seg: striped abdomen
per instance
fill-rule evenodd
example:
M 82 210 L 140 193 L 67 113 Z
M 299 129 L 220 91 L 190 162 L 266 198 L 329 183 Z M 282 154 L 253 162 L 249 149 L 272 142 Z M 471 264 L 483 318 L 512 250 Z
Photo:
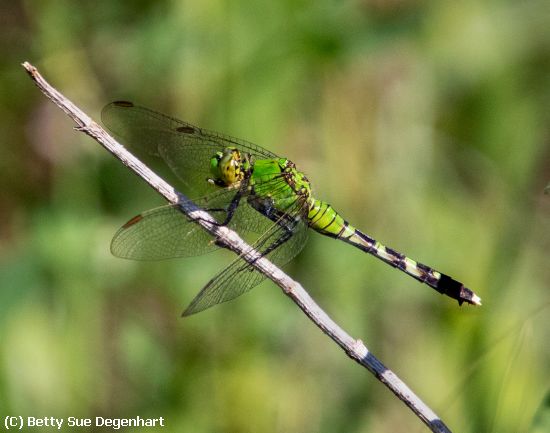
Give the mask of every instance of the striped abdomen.
M 339 239 L 351 244 L 360 249 L 371 254 L 385 262 L 433 288 L 439 292 L 457 300 L 461 304 L 465 302 L 476 305 L 482 304 L 480 298 L 458 281 L 427 266 L 417 262 L 392 249 L 385 246 L 361 232 L 347 222 L 327 203 L 315 199 L 310 206 L 308 217 L 310 227 L 322 234 Z

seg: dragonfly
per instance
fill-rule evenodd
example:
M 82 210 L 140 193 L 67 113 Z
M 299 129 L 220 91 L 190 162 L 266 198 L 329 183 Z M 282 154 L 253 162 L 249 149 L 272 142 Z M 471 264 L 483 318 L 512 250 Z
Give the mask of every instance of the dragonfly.
M 441 293 L 462 303 L 481 305 L 481 300 L 475 293 L 453 278 L 409 258 L 395 250 L 385 246 L 349 223 L 329 204 L 313 196 L 310 182 L 292 161 L 252 143 L 216 132 L 207 130 L 127 101 L 116 101 L 106 105 L 102 111 L 102 122 L 113 134 L 132 149 L 161 158 L 173 172 L 194 195 L 193 203 L 210 213 L 219 225 L 227 226 L 242 235 L 253 236 L 252 249 L 278 266 L 284 266 L 299 253 L 305 245 L 310 229 L 329 237 L 340 240 L 368 253 Z M 154 260 L 201 255 L 220 248 L 210 235 L 194 221 L 182 214 L 177 203 L 151 209 L 132 218 L 117 231 L 111 242 L 111 252 L 118 257 L 137 260 Z M 207 283 L 182 314 L 187 316 L 235 298 L 252 289 L 265 278 L 241 255 Z

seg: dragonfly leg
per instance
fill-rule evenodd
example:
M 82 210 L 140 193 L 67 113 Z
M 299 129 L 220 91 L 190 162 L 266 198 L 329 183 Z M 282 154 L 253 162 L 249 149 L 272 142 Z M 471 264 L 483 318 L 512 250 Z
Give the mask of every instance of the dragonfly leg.
M 261 251 L 261 255 L 256 257 L 252 261 L 252 263 L 256 262 L 260 258 L 265 256 L 272 252 L 289 240 L 292 236 L 294 232 L 293 228 L 289 227 L 286 222 L 282 223 L 278 221 L 279 225 L 284 229 L 282 235 L 277 239 L 270 244 L 268 246 L 265 250 Z M 266 242 L 270 241 L 270 237 L 268 237 L 256 245 L 256 250 L 261 250 Z M 247 263 L 239 270 L 246 270 L 247 268 L 251 271 L 253 271 L 253 268 L 249 268 L 249 264 Z M 293 225 L 296 226 L 296 223 Z
M 274 215 L 268 216 L 272 219 L 284 230 L 281 236 L 270 244 L 266 249 L 262 251 L 262 256 L 265 256 L 273 251 L 282 245 L 290 239 L 294 233 L 296 227 L 299 222 L 290 217 L 286 214 L 277 212 L 277 218 L 274 213 Z M 264 240 L 263 244 L 269 240 L 269 237 Z
M 248 202 L 252 207 L 275 223 L 283 229 L 283 234 L 277 239 L 272 242 L 266 249 L 262 251 L 262 257 L 273 251 L 291 238 L 299 222 L 287 213 L 276 208 L 272 199 L 270 198 L 258 200 L 258 198 L 250 195 Z M 269 236 L 257 245 L 257 249 L 261 249 L 266 243 L 272 240 Z
M 294 233 L 294 230 L 297 224 L 297 222 L 279 221 L 280 226 L 284 229 L 283 235 L 281 236 L 274 242 L 270 245 L 268 247 L 263 253 L 263 255 L 266 255 L 273 251 L 279 247 L 290 239 Z
M 223 226 L 226 226 L 230 222 L 234 215 L 237 208 L 242 197 L 242 191 L 243 190 L 239 189 L 231 201 L 228 207 L 226 212 L 227 212 L 225 220 L 219 225 Z
M 227 207 L 228 208 L 210 208 L 206 207 L 204 210 L 211 213 L 216 212 L 222 212 L 226 214 L 225 219 L 221 222 L 216 221 L 214 224 L 217 226 L 225 226 L 229 224 L 233 217 L 242 197 L 242 193 L 241 190 L 238 190 L 233 198 Z
M 262 213 L 277 224 L 277 225 L 283 229 L 281 235 L 273 241 L 272 236 L 268 236 L 258 242 L 255 246 L 256 251 L 262 252 L 261 254 L 253 259 L 252 263 L 274 251 L 290 239 L 293 235 L 298 224 L 298 221 L 285 213 L 277 210 L 273 207 L 267 206 L 262 209 Z M 247 262 L 240 270 L 242 271 L 248 269 L 253 272 L 253 268 L 249 268 L 249 264 Z M 265 249 L 264 250 L 265 244 L 271 242 Z M 278 230 L 274 233 L 281 233 Z

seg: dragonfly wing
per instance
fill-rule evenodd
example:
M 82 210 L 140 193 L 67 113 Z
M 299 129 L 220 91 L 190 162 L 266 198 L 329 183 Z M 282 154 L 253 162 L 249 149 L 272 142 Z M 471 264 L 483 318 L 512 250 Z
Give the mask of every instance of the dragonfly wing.
M 184 316 L 191 315 L 223 302 L 231 300 L 250 290 L 261 282 L 265 277 L 240 256 L 236 259 L 226 268 L 216 275 L 198 294 L 184 312 Z M 273 263 L 278 266 L 283 266 L 298 254 L 304 247 L 307 239 L 308 227 L 299 208 L 294 213 L 296 223 L 292 230 L 292 237 L 272 250 L 273 246 L 280 242 L 287 235 L 287 229 L 278 222 L 271 225 L 271 228 L 252 245 L 252 249 L 267 257 Z
M 252 143 L 194 126 L 188 123 L 125 101 L 119 101 L 108 104 L 102 111 L 102 120 L 106 127 L 123 140 L 133 149 L 162 158 L 173 172 L 191 189 L 198 195 L 203 195 L 214 187 L 205 180 L 210 176 L 210 161 L 216 152 L 220 151 L 227 147 L 234 147 L 259 159 L 272 159 L 277 157 L 275 154 Z
M 185 257 L 201 255 L 216 249 L 212 236 L 197 224 L 189 219 L 178 209 L 177 205 L 169 205 L 146 211 L 132 218 L 117 231 L 111 243 L 111 252 L 118 257 L 139 260 L 159 260 L 180 257 Z M 241 198 L 233 212 L 227 226 L 241 234 L 246 241 L 252 241 L 259 234 L 267 232 L 274 225 L 272 221 L 249 205 L 248 199 L 249 191 L 240 191 Z M 230 205 L 239 192 L 236 188 L 224 188 L 203 197 L 193 200 L 194 204 L 205 210 L 221 224 L 225 223 L 229 217 Z M 270 188 L 276 190 L 284 180 L 277 178 L 264 183 Z
M 201 255 L 216 249 L 212 236 L 196 223 L 190 220 L 175 206 L 170 205 L 149 210 L 138 215 L 131 219 L 118 230 L 111 241 L 111 253 L 118 257 L 139 260 L 158 260 L 177 257 L 185 257 Z

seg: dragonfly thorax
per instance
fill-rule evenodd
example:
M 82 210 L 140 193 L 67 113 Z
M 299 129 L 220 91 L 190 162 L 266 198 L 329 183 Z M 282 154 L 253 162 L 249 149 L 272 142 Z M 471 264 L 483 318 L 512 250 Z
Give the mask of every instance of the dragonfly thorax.
M 250 165 L 248 156 L 241 154 L 238 149 L 229 147 L 216 153 L 210 160 L 210 171 L 213 176 L 209 181 L 219 186 L 228 187 L 238 183 L 244 179 L 245 173 L 248 169 Z
M 285 160 L 285 164 L 284 175 L 286 181 L 296 195 L 297 194 L 302 200 L 306 200 L 308 202 L 312 199 L 311 186 L 309 181 L 305 174 L 298 170 L 295 164 L 289 160 Z

